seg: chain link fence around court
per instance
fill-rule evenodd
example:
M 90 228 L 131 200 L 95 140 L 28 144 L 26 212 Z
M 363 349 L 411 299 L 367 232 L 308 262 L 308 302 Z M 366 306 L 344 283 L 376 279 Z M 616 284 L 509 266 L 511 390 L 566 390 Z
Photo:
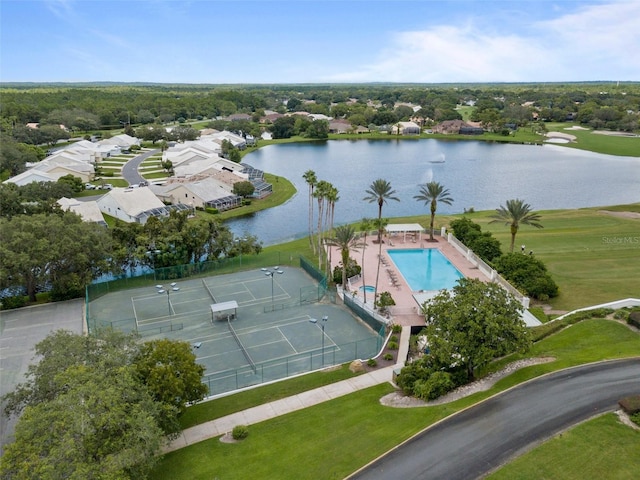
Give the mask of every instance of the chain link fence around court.
M 296 258 L 275 254 L 230 259 L 199 265 L 189 265 L 167 268 L 135 277 L 128 277 L 90 285 L 87 289 L 86 303 L 87 321 L 90 334 L 99 328 L 110 327 L 125 331 L 136 332 L 142 336 L 165 335 L 169 338 L 187 335 L 180 332 L 192 323 L 194 312 L 183 312 L 177 307 L 185 303 L 173 305 L 174 297 L 196 295 L 185 290 L 197 290 L 193 286 L 187 287 L 188 280 L 193 279 L 199 283 L 202 277 L 202 294 L 216 303 L 216 290 L 212 291 L 204 279 L 226 274 L 279 265 L 300 267 L 318 284 L 300 286 L 298 296 L 294 296 L 285 302 L 271 303 L 260 308 L 266 313 L 275 314 L 282 310 L 322 304 L 351 311 L 353 316 L 359 318 L 373 330 L 374 334 L 365 339 L 343 338 L 345 343 L 329 341 L 321 347 L 317 345 L 295 354 L 268 357 L 254 361 L 252 352 L 256 351 L 255 344 L 244 345 L 246 337 L 229 324 L 230 341 L 239 345 L 238 355 L 243 354 L 239 362 L 243 366 L 210 373 L 202 379 L 209 388 L 211 396 L 316 370 L 323 367 L 373 357 L 382 349 L 386 327 L 349 304 L 348 310 L 335 304 L 339 302 L 335 290 L 327 288 L 327 277 L 307 260 L 301 257 Z M 110 293 L 136 289 L 151 289 L 150 296 L 156 295 L 152 288 L 179 279 L 184 279 L 178 284 L 185 286 L 179 292 L 167 294 L 164 302 L 140 297 L 130 297 L 135 312 L 131 318 L 119 318 L 115 315 L 107 321 L 94 318 L 91 313 L 91 303 Z M 187 304 L 197 301 L 194 296 Z
M 172 281 L 189 278 L 202 278 L 275 265 L 286 265 L 290 266 L 302 264 L 303 258 L 294 256 L 288 253 L 274 252 L 269 254 L 247 255 L 221 259 L 213 261 L 159 268 L 148 272 L 132 272 L 107 281 L 89 284 L 86 288 L 85 301 L 85 314 L 89 333 L 94 333 L 98 327 L 110 327 L 122 330 L 126 332 L 138 331 L 135 317 L 113 318 L 108 325 L 103 322 L 98 322 L 95 317 L 91 314 L 90 303 L 99 298 L 110 293 L 155 285 L 160 282 Z M 138 332 L 145 335 L 164 333 L 182 329 L 183 325 L 177 318 L 167 319 L 167 323 L 154 329 L 148 328 Z M 323 292 L 320 287 L 316 293 L 316 297 L 326 292 L 326 280 Z
M 266 362 L 252 364 L 242 368 L 231 369 L 207 375 L 203 378 L 203 383 L 209 387 L 209 395 L 213 396 L 264 383 L 270 382 L 320 369 L 328 366 L 346 363 L 354 360 L 371 358 L 380 351 L 384 342 L 384 327 L 376 337 L 337 345 L 332 345 L 301 354 L 293 355 Z

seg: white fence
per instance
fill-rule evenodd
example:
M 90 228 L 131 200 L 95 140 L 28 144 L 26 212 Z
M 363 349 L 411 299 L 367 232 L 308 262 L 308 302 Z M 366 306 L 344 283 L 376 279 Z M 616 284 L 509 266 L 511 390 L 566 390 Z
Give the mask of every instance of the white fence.
M 447 241 L 458 251 L 463 254 L 468 261 L 478 268 L 479 271 L 492 281 L 500 285 L 517 298 L 525 309 L 529 309 L 530 299 L 524 295 L 515 288 L 495 270 L 487 264 L 470 249 L 468 248 L 450 233 L 447 236 Z
M 603 308 L 610 308 L 614 310 L 623 308 L 630 307 L 640 306 L 640 299 L 630 298 L 620 300 L 597 305 L 574 310 L 568 313 L 562 315 L 553 319 L 553 321 L 563 320 L 562 319 L 577 312 L 593 310 Z

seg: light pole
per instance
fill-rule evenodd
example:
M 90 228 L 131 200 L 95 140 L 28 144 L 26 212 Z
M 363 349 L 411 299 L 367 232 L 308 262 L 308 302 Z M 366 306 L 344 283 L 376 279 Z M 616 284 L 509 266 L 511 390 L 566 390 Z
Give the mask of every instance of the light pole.
M 284 270 L 280 270 L 280 266 L 276 266 L 272 269 L 262 268 L 261 270 L 263 271 L 265 275 L 271 277 L 271 296 L 272 312 L 274 309 L 274 276 L 276 273 L 279 274 L 284 274 Z
M 162 285 L 156 285 L 157 291 L 158 294 L 162 294 L 167 293 L 168 309 L 170 317 L 173 314 L 172 311 L 170 299 L 170 295 L 171 291 L 175 292 L 179 291 L 179 287 L 178 287 L 176 282 L 170 283 L 170 287 L 165 287 Z
M 324 348 L 325 332 L 325 325 L 328 320 L 328 315 L 327 317 L 326 315 L 322 317 L 320 327 L 321 325 L 322 339 L 322 366 L 324 367 L 325 362 L 324 357 Z M 318 320 L 312 317 L 309 321 L 314 324 L 317 324 Z

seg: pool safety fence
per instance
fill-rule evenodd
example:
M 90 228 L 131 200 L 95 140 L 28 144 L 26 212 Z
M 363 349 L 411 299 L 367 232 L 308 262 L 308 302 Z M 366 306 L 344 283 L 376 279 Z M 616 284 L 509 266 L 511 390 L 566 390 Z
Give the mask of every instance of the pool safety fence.
M 388 324 L 388 320 L 376 313 L 368 310 L 365 305 L 356 298 L 346 293 L 343 297 L 345 306 L 350 309 L 353 313 L 361 319 L 375 331 L 378 332 L 382 329 L 384 330 Z

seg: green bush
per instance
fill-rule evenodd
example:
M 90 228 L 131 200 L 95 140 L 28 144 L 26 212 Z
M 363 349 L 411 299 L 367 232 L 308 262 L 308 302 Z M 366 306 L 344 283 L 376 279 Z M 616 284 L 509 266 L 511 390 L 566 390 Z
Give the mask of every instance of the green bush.
M 397 344 L 398 340 L 398 337 L 394 335 L 392 335 L 389 340 L 392 342 L 396 342 Z
M 206 207 L 205 210 L 207 213 L 212 214 L 219 214 L 219 210 L 215 208 L 210 207 Z
M 497 271 L 502 275 L 516 287 L 531 297 L 542 300 L 546 300 L 557 296 L 559 290 L 557 285 L 547 271 L 546 267 L 542 261 L 531 255 L 524 255 L 520 253 L 508 253 L 494 260 L 493 264 Z
M 24 307 L 27 302 L 27 296 L 17 295 L 16 296 L 6 297 L 2 298 L 0 303 L 1 305 L 1 310 L 6 310 Z
M 636 311 L 633 311 L 628 315 L 627 319 L 627 323 L 637 328 L 640 328 L 640 312 Z
M 455 388 L 455 384 L 452 379 L 450 373 L 438 371 L 431 374 L 427 380 L 418 380 L 414 386 L 414 392 L 415 396 L 423 400 L 433 400 L 445 394 L 454 388 Z
M 631 421 L 632 421 L 639 426 L 640 426 L 640 413 L 636 413 L 636 414 L 630 416 Z
M 370 367 L 376 367 L 377 365 L 377 361 L 375 359 L 371 358 L 367 360 L 367 365 Z
M 399 346 L 397 342 L 390 341 L 387 346 L 389 350 L 398 350 Z
M 249 432 L 248 427 L 244 425 L 238 425 L 233 428 L 232 432 L 232 436 L 234 440 L 240 440 L 244 439 L 248 436 Z
M 356 260 L 350 257 L 347 263 L 346 273 L 346 277 L 349 278 L 360 274 L 362 269 L 360 265 L 357 264 Z M 332 277 L 333 279 L 333 283 L 340 285 L 342 284 L 342 265 L 340 261 L 340 265 L 338 265 L 334 268 Z
M 251 205 L 252 201 L 249 199 L 244 199 L 243 198 L 242 203 L 243 206 L 247 206 Z
M 402 329 L 402 326 L 397 324 L 395 324 L 391 326 L 391 330 L 393 334 L 401 333 Z
M 387 361 L 389 361 L 393 360 L 393 355 L 391 353 L 387 353 L 383 355 L 383 359 Z

